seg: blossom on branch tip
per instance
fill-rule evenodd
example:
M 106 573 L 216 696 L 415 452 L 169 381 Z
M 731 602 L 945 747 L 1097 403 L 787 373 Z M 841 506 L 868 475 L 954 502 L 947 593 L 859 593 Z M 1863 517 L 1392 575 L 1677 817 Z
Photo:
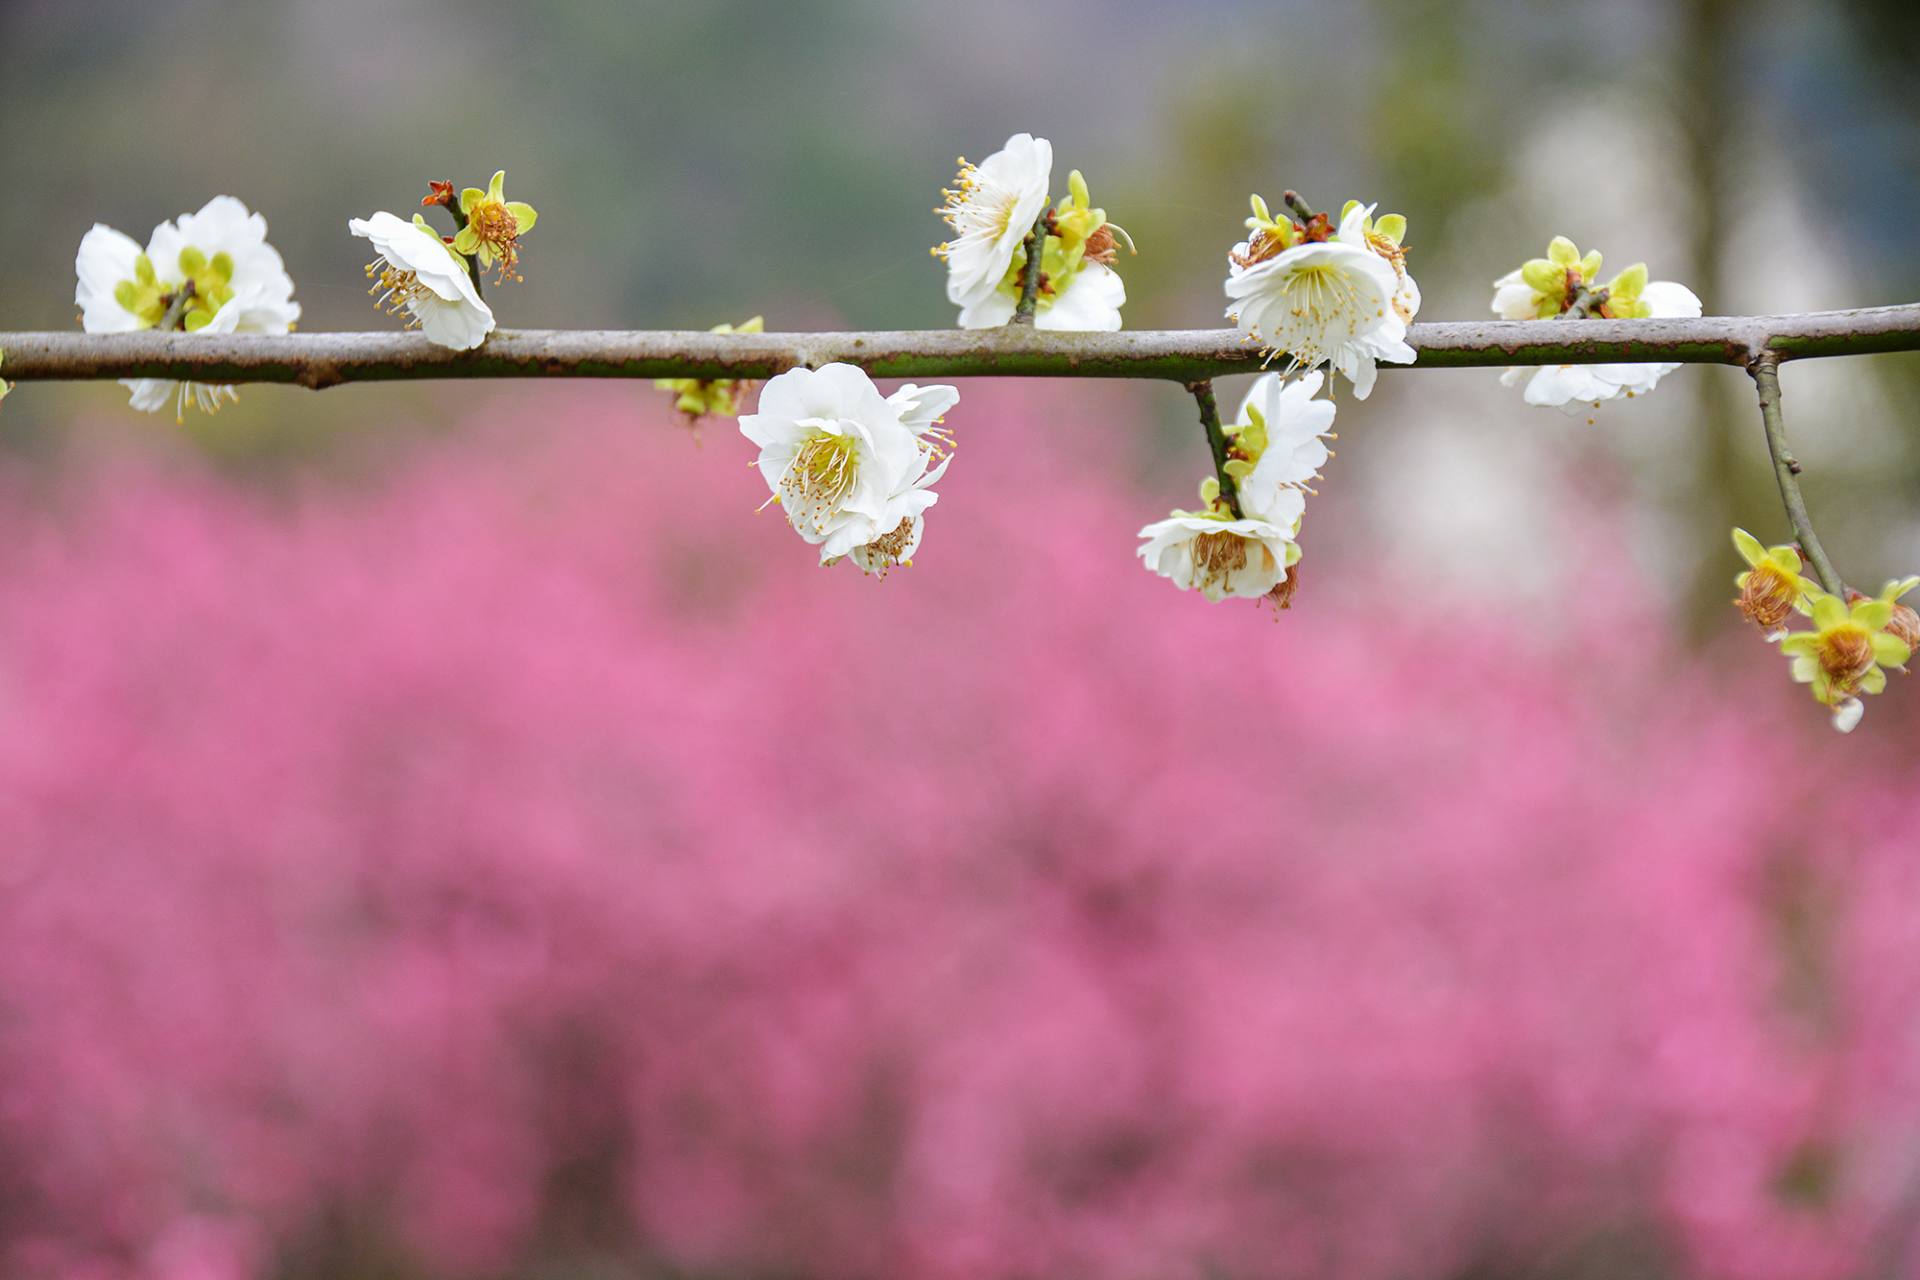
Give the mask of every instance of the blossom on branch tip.
M 156 225 L 145 250 L 125 234 L 97 223 L 83 238 L 76 259 L 76 303 L 81 309 L 81 323 L 88 333 L 116 333 L 158 329 L 187 333 L 289 333 L 302 312 L 280 254 L 266 241 L 267 221 L 234 197 L 221 195 L 207 202 L 200 210 Z M 152 413 L 172 404 L 180 421 L 189 400 L 207 412 L 217 411 L 223 400 L 237 400 L 235 388 L 155 379 L 122 379 L 134 408 Z
M 1740 594 L 1733 602 L 1744 618 L 1758 627 L 1768 642 L 1778 641 L 1788 634 L 1786 623 L 1813 585 L 1801 576 L 1802 561 L 1796 547 L 1784 545 L 1767 548 L 1745 530 L 1737 528 L 1732 531 L 1733 544 L 1750 568 L 1735 578 Z
M 376 307 L 392 315 L 404 310 L 409 314 L 409 327 L 418 327 L 433 343 L 459 350 L 476 348 L 496 326 L 492 311 L 480 297 L 464 259 L 417 215 L 411 223 L 385 211 L 366 219 L 349 220 L 351 234 L 371 241 L 378 255 L 366 269 Z
M 945 203 L 936 210 L 955 232 L 954 237 L 933 250 L 945 260 L 948 268 L 947 296 L 952 303 L 966 309 L 999 288 L 1036 221 L 1047 208 L 1051 181 L 1052 149 L 1050 141 L 1021 132 L 1010 137 L 1003 148 L 975 167 L 962 157 L 955 187 L 943 192 Z
M 475 257 L 482 272 L 498 263 L 498 282 L 525 279 L 517 274 L 519 237 L 532 230 L 538 215 L 532 206 L 523 202 L 508 202 L 504 196 L 505 171 L 501 170 L 493 175 L 488 189 L 466 188 L 459 198 L 458 209 L 464 224 L 453 239 L 453 247 L 463 255 Z
M 1408 363 L 1415 354 L 1405 341 L 1406 318 L 1418 304 L 1418 291 L 1404 271 L 1404 250 L 1378 227 L 1368 230 L 1372 207 L 1349 202 L 1336 232 L 1320 214 L 1304 225 L 1273 217 L 1262 199 L 1255 195 L 1248 239 L 1231 250 L 1224 288 L 1229 301 L 1225 316 L 1274 353 L 1287 353 L 1291 369 L 1311 369 L 1328 363 L 1349 378 L 1359 399 L 1371 392 L 1376 362 Z M 1381 221 L 1397 233 L 1404 234 L 1404 219 Z
M 1493 312 L 1505 320 L 1549 319 L 1565 315 L 1620 319 L 1700 317 L 1702 302 L 1689 288 L 1671 281 L 1650 281 L 1645 263 L 1635 264 L 1619 272 L 1603 285 L 1598 283 L 1603 256 L 1596 251 L 1582 255 L 1572 240 L 1555 236 L 1545 257 L 1531 260 L 1494 282 Z M 1525 402 L 1577 414 L 1619 397 L 1632 398 L 1650 392 L 1665 375 L 1681 367 L 1676 362 L 1511 367 L 1501 375 L 1502 385 L 1525 385 Z
M 907 387 L 883 399 L 866 373 L 854 366 L 835 362 L 817 369 L 795 368 L 770 379 L 761 391 L 758 412 L 739 417 L 740 432 L 761 449 L 756 465 L 789 523 L 807 543 L 818 546 L 823 566 L 849 556 L 865 572 L 880 574 L 897 565 L 908 565 L 921 539 L 924 512 L 938 500 L 931 487 L 944 473 L 951 456 L 950 438 L 939 424 L 940 415 L 958 401 L 958 391 L 948 386 Z
M 1843 733 L 1857 725 L 1864 711 L 1860 696 L 1880 693 L 1887 683 L 1883 666 L 1903 667 L 1911 655 L 1911 646 L 1888 628 L 1896 604 L 1888 599 L 1858 599 L 1851 604 L 1817 589 L 1809 589 L 1807 594 L 1814 630 L 1794 633 L 1780 642 L 1781 652 L 1792 659 L 1792 676 L 1795 682 L 1809 684 L 1815 700 L 1834 709 L 1833 724 Z
M 676 397 L 675 408 L 695 426 L 705 416 L 737 416 L 742 402 L 753 385 L 749 380 L 730 379 L 662 378 L 655 381 L 654 385 L 657 390 L 672 394 Z M 724 323 L 709 329 L 712 334 L 761 333 L 764 327 L 764 317 L 757 315 L 737 326 Z

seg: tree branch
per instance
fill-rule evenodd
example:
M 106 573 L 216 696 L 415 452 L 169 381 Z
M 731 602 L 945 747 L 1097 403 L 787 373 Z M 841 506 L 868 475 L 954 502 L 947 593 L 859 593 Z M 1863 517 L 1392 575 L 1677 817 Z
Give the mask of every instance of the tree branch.
M 1261 370 L 1261 354 L 1232 329 L 1073 333 L 1009 326 L 998 329 L 792 334 L 713 334 L 702 331 L 496 331 L 477 351 L 461 352 L 438 347 L 416 332 L 265 335 L 167 334 L 0 333 L 8 379 L 21 382 L 155 378 L 221 384 L 278 383 L 320 388 L 356 381 L 535 377 L 763 379 L 794 367 L 845 361 L 882 377 L 1016 376 L 1168 379 L 1182 383 Z M 1893 307 L 1777 316 L 1650 320 L 1557 320 L 1415 323 L 1408 334 L 1420 368 L 1653 361 L 1747 366 L 1764 353 L 1778 360 L 1920 350 L 1920 303 Z
M 1779 357 L 1772 352 L 1763 352 L 1750 363 L 1749 371 L 1756 385 L 1767 443 L 1782 501 L 1800 547 L 1827 593 L 1846 599 L 1844 584 L 1832 565 L 1814 530 L 1797 478 L 1802 468 L 1791 451 L 1785 430 L 1778 373 Z
M 1228 445 L 1220 419 L 1215 392 L 1211 380 L 1200 380 L 1189 384 L 1187 389 L 1194 396 L 1216 469 L 1216 475 L 1220 493 L 1234 519 L 1241 519 L 1242 515 L 1235 478 L 1227 471 Z

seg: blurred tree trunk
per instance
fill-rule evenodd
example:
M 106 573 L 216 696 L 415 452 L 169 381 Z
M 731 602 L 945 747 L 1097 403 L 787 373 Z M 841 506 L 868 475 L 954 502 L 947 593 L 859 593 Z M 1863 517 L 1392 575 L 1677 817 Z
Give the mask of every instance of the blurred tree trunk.
M 1674 10 L 1679 28 L 1672 46 L 1675 60 L 1671 70 L 1685 166 L 1682 180 L 1693 195 L 1686 280 L 1701 297 L 1708 314 L 1728 311 L 1720 241 L 1728 227 L 1732 185 L 1739 161 L 1732 122 L 1742 115 L 1741 31 L 1734 0 L 1685 0 Z M 1732 591 L 1726 538 L 1740 511 L 1751 511 L 1762 496 L 1753 477 L 1743 474 L 1735 434 L 1749 424 L 1745 375 L 1731 369 L 1702 367 L 1691 380 L 1698 419 L 1693 435 L 1698 441 L 1695 502 L 1685 521 L 1696 553 L 1686 607 L 1696 640 L 1716 630 L 1724 620 L 1719 606 Z M 1779 541 L 1778 530 L 1761 531 L 1762 540 Z

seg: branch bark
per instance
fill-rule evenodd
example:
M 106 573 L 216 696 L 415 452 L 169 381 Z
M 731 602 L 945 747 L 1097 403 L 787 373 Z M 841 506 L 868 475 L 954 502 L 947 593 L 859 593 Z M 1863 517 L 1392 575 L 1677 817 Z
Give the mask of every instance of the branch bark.
M 1221 495 L 1234 519 L 1241 519 L 1243 515 L 1238 496 L 1237 483 L 1227 469 L 1229 459 L 1227 442 L 1219 414 L 1216 395 L 1211 380 L 1201 380 L 1189 384 L 1187 388 L 1194 397 L 1216 469 L 1216 476 Z
M 381 332 L 279 335 L 24 333 L 0 333 L 6 377 L 17 382 L 155 378 L 221 384 L 276 383 L 321 388 L 348 382 L 438 379 L 538 377 L 764 379 L 794 367 L 845 361 L 882 377 L 1014 376 L 1166 379 L 1183 383 L 1261 370 L 1260 354 L 1233 329 L 1071 333 L 1008 325 L 1000 329 L 791 334 L 713 334 L 701 331 L 498 330 L 477 351 L 459 352 L 438 347 L 419 334 Z M 1920 303 L 1892 307 L 1776 316 L 1653 320 L 1558 320 L 1415 323 L 1408 334 L 1420 368 L 1653 361 L 1749 366 L 1764 352 L 1779 360 L 1920 350 Z

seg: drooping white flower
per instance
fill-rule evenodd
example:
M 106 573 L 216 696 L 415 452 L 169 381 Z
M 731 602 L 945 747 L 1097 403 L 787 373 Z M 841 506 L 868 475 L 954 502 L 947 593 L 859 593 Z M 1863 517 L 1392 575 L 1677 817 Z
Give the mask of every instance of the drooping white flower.
M 1312 482 L 1331 455 L 1326 444 L 1337 412 L 1331 399 L 1315 398 L 1325 380 L 1322 373 L 1315 371 L 1290 380 L 1273 371 L 1261 376 L 1249 391 L 1236 417 L 1235 442 L 1254 446 L 1255 461 L 1250 471 L 1236 485 L 1241 510 L 1247 515 L 1279 522 L 1302 487 Z M 1283 505 L 1282 494 L 1292 494 Z
M 1000 287 L 1022 243 L 1049 202 L 1052 150 L 1050 141 L 1021 132 L 1010 137 L 1003 148 L 975 167 L 962 159 L 955 187 L 944 192 L 945 202 L 938 211 L 954 230 L 954 237 L 933 251 L 948 262 L 948 300 L 964 308 Z
M 1573 241 L 1555 236 L 1545 258 L 1532 260 L 1495 281 L 1491 308 L 1496 315 L 1509 320 L 1552 318 L 1572 310 L 1577 295 L 1599 300 L 1592 314 L 1615 319 L 1697 317 L 1703 313 L 1700 299 L 1686 286 L 1670 281 L 1649 281 L 1644 263 L 1634 265 L 1616 274 L 1602 289 L 1597 280 L 1603 257 L 1596 251 L 1582 256 Z M 1651 392 L 1662 378 L 1681 367 L 1677 362 L 1508 367 L 1501 376 L 1503 386 L 1524 385 L 1526 403 L 1578 415 L 1616 398 L 1632 398 Z
M 1331 361 L 1356 382 L 1357 395 L 1363 377 L 1369 390 L 1375 360 L 1413 358 L 1404 341 L 1404 320 L 1398 320 L 1393 304 L 1403 285 L 1393 264 L 1367 246 L 1364 225 L 1372 207 L 1350 205 L 1337 234 L 1325 240 L 1302 239 L 1293 224 L 1276 222 L 1262 214 L 1265 207 L 1256 197 L 1252 235 L 1233 250 L 1224 290 L 1230 301 L 1225 315 L 1273 351 L 1288 353 L 1293 368 L 1312 368 Z
M 1178 512 L 1139 531 L 1144 543 L 1136 550 L 1148 570 L 1171 580 L 1183 590 L 1199 590 L 1208 600 L 1217 602 L 1232 597 L 1260 600 L 1270 595 L 1286 581 L 1288 569 L 1300 559 L 1300 549 L 1293 535 L 1305 505 L 1298 490 L 1285 490 L 1266 517 L 1233 519 L 1226 511 Z
M 761 450 L 757 466 L 792 527 L 809 543 L 819 547 L 822 565 L 850 556 L 864 571 L 881 573 L 910 559 L 922 536 L 924 511 L 938 500 L 931 487 L 943 474 L 951 458 L 939 417 L 958 400 L 958 391 L 949 386 L 904 387 L 890 399 L 882 398 L 865 371 L 837 362 L 814 370 L 795 368 L 773 378 L 762 389 L 757 413 L 740 416 L 740 430 Z
M 495 317 L 474 286 L 467 264 L 439 237 L 419 221 L 407 222 L 388 212 L 377 212 L 368 219 L 351 219 L 348 225 L 353 236 L 369 239 L 378 253 L 366 270 L 377 307 L 393 315 L 403 310 L 432 342 L 463 351 L 477 347 L 495 327 Z
M 1124 285 L 1118 272 L 1102 263 L 1087 261 L 1065 278 L 1065 282 L 1035 309 L 1034 326 L 1043 330 L 1116 332 L 1122 328 L 1121 308 L 1127 299 Z M 1018 296 L 1008 291 L 995 289 L 963 308 L 958 322 L 962 328 L 990 328 L 1007 324 L 1016 310 Z
M 198 211 L 157 225 L 145 250 L 124 234 L 97 223 L 83 238 L 76 259 L 76 300 L 87 332 L 114 333 L 159 328 L 188 333 L 286 333 L 299 318 L 302 307 L 292 299 L 294 286 L 277 251 L 266 241 L 267 221 L 235 198 L 222 195 L 210 200 Z M 232 387 L 149 379 L 122 380 L 134 408 L 153 412 L 173 404 L 180 419 L 189 400 L 210 413 L 238 395 Z

